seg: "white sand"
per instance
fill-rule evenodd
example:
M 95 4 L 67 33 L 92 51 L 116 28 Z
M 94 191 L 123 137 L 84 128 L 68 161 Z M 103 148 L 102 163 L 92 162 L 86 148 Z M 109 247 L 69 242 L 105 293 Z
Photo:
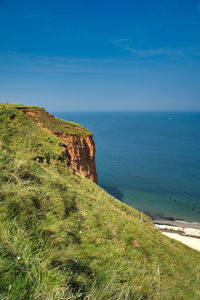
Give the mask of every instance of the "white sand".
M 168 225 L 155 224 L 156 228 L 160 230 L 163 234 L 171 238 L 175 239 L 192 248 L 198 251 L 200 251 L 200 230 L 198 229 L 185 227 L 181 227 Z
M 198 251 L 200 251 L 200 239 L 198 238 L 191 237 L 185 236 L 180 235 L 180 234 L 169 232 L 161 232 L 165 235 L 171 238 L 175 239 L 188 246 Z
M 200 238 L 200 231 L 199 229 L 184 227 L 175 226 L 159 224 L 160 225 L 156 224 L 155 223 L 156 229 L 157 227 L 160 231 L 169 232 L 173 232 L 178 233 L 185 236 Z

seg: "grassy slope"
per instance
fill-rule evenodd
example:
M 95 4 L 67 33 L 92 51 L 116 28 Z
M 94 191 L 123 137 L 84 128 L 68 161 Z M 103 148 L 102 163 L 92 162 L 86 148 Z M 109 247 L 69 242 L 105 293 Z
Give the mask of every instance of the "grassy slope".
M 60 140 L 49 133 L 31 119 L 13 106 L 0 106 L 0 167 L 1 171 L 0 180 L 0 282 L 0 299 L 93 299 L 179 299 L 200 299 L 200 254 L 192 249 L 166 237 L 156 230 L 147 215 L 141 223 L 139 212 L 125 205 L 112 197 L 95 184 L 84 178 L 70 174 L 66 168 L 64 159 L 59 159 L 62 154 L 59 144 Z M 32 160 L 37 155 L 47 158 L 42 164 Z

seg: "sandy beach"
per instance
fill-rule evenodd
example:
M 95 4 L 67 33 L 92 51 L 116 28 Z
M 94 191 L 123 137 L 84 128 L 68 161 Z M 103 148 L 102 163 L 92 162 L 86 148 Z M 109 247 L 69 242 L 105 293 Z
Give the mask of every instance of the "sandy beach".
M 165 235 L 171 238 L 175 239 L 188 246 L 198 251 L 200 251 L 200 223 L 190 223 L 182 221 L 176 220 L 173 221 L 169 220 L 155 220 L 153 221 L 157 229 L 159 230 Z

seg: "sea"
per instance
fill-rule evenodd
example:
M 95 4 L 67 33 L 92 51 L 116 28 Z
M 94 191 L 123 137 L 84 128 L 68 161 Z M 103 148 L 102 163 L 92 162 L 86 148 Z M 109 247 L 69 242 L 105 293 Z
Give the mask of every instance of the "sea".
M 57 112 L 53 114 L 65 120 L 79 123 L 93 132 L 96 146 L 96 160 L 98 176 L 98 184 L 109 193 L 121 201 L 145 213 L 149 214 L 152 218 L 171 219 L 177 219 L 192 222 L 200 222 L 200 112 Z

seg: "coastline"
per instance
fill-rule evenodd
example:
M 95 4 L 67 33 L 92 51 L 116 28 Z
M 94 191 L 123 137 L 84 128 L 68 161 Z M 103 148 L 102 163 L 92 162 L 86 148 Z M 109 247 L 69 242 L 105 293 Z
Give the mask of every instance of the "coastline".
M 200 230 L 200 223 L 196 222 L 190 222 L 181 220 L 171 219 L 155 219 L 153 218 L 152 220 L 154 224 L 161 225 L 166 225 L 174 227 L 189 228 Z
M 174 220 L 170 218 L 171 219 L 152 219 L 153 223 L 154 223 L 156 228 L 164 235 L 177 240 L 186 245 L 198 251 L 200 251 L 200 223 L 194 222 L 188 222 L 181 220 Z

